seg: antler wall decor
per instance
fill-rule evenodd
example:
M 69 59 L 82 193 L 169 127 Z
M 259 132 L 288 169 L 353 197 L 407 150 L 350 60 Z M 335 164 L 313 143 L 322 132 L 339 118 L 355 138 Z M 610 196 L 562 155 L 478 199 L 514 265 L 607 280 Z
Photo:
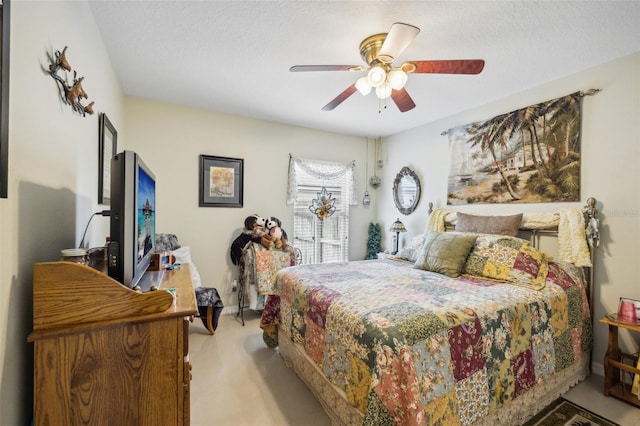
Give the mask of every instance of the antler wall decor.
M 88 99 L 88 95 L 82 86 L 83 77 L 77 78 L 77 72 L 73 70 L 73 80 L 72 84 L 68 84 L 66 78 L 61 77 L 58 73 L 61 69 L 71 73 L 71 67 L 66 58 L 67 45 L 62 52 L 58 51 L 55 52 L 55 59 L 51 58 L 51 63 L 49 66 L 49 73 L 59 85 L 60 93 L 63 101 L 71 106 L 73 110 L 84 117 L 87 114 L 93 114 L 93 101 L 85 106 L 82 103 L 82 99 Z

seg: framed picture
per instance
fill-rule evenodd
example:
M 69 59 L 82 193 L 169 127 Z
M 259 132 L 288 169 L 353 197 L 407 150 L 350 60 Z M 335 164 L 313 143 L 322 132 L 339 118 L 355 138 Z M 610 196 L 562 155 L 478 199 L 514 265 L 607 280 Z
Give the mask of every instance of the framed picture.
M 2 0 L 0 3 L 0 198 L 7 198 L 8 194 L 8 137 L 9 133 L 8 129 L 9 123 L 9 74 L 10 18 L 10 0 Z
M 243 207 L 243 159 L 212 156 L 204 155 L 200 155 L 199 207 Z
M 117 131 L 106 115 L 102 112 L 99 117 L 99 164 L 98 168 L 99 172 L 98 181 L 98 204 L 110 204 L 111 161 L 112 157 L 117 153 Z

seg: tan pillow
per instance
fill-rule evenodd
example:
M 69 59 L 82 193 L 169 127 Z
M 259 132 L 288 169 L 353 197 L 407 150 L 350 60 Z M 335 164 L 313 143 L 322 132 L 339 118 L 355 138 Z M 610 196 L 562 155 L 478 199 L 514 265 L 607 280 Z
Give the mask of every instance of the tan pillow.
M 466 261 L 468 255 L 476 240 L 476 235 L 469 234 L 449 233 L 442 233 L 434 231 L 430 231 L 426 236 L 424 245 L 414 265 L 415 268 L 422 269 L 443 274 L 453 278 L 458 277 Z
M 458 212 L 457 214 L 456 231 L 461 232 L 469 232 L 485 234 L 506 235 L 516 237 L 522 220 L 522 213 L 508 216 L 484 216 L 467 214 Z

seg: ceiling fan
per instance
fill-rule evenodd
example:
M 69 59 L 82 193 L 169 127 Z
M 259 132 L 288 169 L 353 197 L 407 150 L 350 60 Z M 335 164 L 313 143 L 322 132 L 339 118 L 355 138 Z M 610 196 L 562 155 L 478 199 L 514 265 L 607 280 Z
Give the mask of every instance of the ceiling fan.
M 428 60 L 408 61 L 403 63 L 398 67 L 392 66 L 395 60 L 415 38 L 421 30 L 416 26 L 398 22 L 393 24 L 389 32 L 372 35 L 363 40 L 360 45 L 360 53 L 362 58 L 368 66 L 354 65 L 295 65 L 290 68 L 290 72 L 327 71 L 366 71 L 367 75 L 359 79 L 321 109 L 325 111 L 331 111 L 357 91 L 366 96 L 373 88 L 378 99 L 386 99 L 390 96 L 401 112 L 409 111 L 416 106 L 404 87 L 408 78 L 408 74 L 432 73 L 447 74 L 477 74 L 481 72 L 484 66 L 484 60 L 480 59 L 450 60 Z

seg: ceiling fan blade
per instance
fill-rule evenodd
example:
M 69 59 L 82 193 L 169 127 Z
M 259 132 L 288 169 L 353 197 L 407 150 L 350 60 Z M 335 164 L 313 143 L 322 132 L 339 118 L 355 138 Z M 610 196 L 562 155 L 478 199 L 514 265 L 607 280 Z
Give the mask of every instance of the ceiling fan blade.
M 420 31 L 420 28 L 407 24 L 398 22 L 393 24 L 384 41 L 381 47 L 377 58 L 384 63 L 390 64 L 397 58 L 416 37 Z
M 334 109 L 338 106 L 348 98 L 357 91 L 356 87 L 354 83 L 341 93 L 335 98 L 321 109 L 324 111 L 330 111 Z
M 401 112 L 406 112 L 412 109 L 416 106 L 413 100 L 405 89 L 403 88 L 399 90 L 392 90 L 391 97 Z
M 290 72 L 297 72 L 320 71 L 359 71 L 365 69 L 361 66 L 357 65 L 295 65 L 290 68 Z
M 465 60 L 440 60 L 418 61 L 410 61 L 403 63 L 401 68 L 408 73 L 431 73 L 454 74 L 478 74 L 483 70 L 485 62 L 481 59 L 467 59 Z

